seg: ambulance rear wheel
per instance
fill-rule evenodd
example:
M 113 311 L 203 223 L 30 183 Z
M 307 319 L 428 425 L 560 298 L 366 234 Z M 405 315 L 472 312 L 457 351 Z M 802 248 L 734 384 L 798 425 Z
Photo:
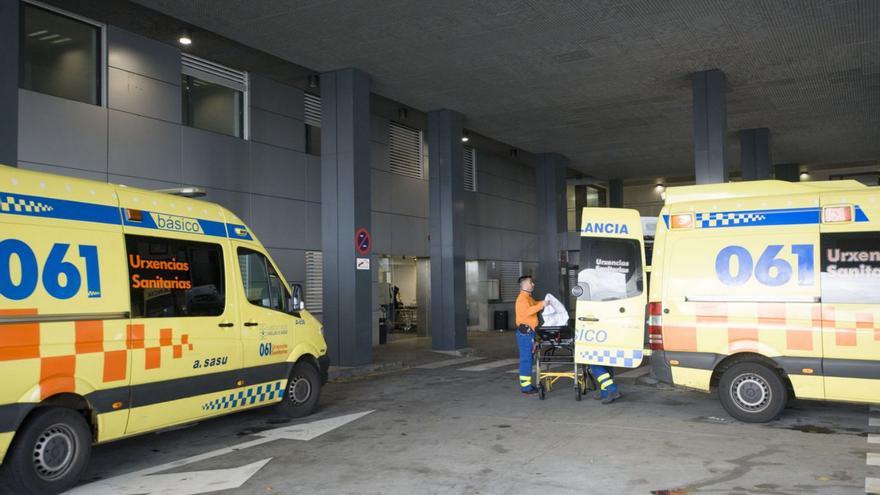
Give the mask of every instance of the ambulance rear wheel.
M 60 493 L 72 487 L 85 469 L 89 461 L 92 443 L 91 431 L 83 416 L 78 411 L 56 407 L 40 408 L 32 414 L 17 434 L 6 462 L 3 467 L 3 479 L 13 493 L 36 494 Z
M 295 418 L 306 416 L 315 411 L 320 396 L 321 382 L 318 370 L 308 362 L 300 362 L 295 365 L 287 383 L 282 401 L 278 406 L 279 412 L 289 417 Z
M 777 417 L 785 407 L 787 400 L 787 391 L 781 376 L 773 369 L 761 363 L 753 362 L 744 362 L 735 365 L 725 371 L 721 378 L 719 386 L 719 397 L 724 408 L 732 416 L 741 421 L 759 423 L 767 422 Z

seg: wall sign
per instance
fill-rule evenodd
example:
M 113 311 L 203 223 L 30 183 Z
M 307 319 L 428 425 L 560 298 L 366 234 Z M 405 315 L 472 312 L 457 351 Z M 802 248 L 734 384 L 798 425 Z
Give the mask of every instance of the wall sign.
M 366 228 L 361 228 L 357 230 L 355 238 L 356 248 L 357 252 L 362 256 L 366 256 L 370 252 L 371 246 L 371 236 Z

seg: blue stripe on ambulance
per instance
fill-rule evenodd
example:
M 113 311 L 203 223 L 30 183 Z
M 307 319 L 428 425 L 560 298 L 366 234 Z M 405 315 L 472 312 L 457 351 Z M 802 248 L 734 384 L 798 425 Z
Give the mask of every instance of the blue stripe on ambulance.
M 697 213 L 696 219 L 699 228 L 749 227 L 817 224 L 821 223 L 821 208 L 817 207 L 805 208 L 779 209 Z M 869 222 L 868 218 L 860 206 L 854 206 L 855 214 L 854 222 Z
M 144 210 L 141 222 L 127 220 L 124 209 L 114 206 L 96 204 L 52 198 L 0 192 L 0 213 L 7 214 L 98 223 L 114 225 L 123 225 L 158 230 L 162 230 L 156 224 L 154 217 L 156 213 Z M 231 224 L 205 219 L 191 218 L 199 223 L 202 233 L 209 236 L 224 237 L 245 240 L 254 240 L 245 225 Z

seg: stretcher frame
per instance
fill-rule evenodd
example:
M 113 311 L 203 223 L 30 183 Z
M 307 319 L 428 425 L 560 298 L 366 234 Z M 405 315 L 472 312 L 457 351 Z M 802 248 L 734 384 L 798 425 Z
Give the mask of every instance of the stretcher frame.
M 539 398 L 543 401 L 559 379 L 567 379 L 572 380 L 575 391 L 575 401 L 581 401 L 584 394 L 591 389 L 591 383 L 586 366 L 575 363 L 574 356 L 574 337 L 563 338 L 559 336 L 569 327 L 543 327 L 535 334 L 542 338 L 536 341 L 535 350 L 535 373 L 538 386 Z M 563 370 L 567 364 L 570 371 L 559 371 L 561 367 Z M 555 333 L 560 332 L 553 338 L 545 338 Z M 557 351 L 563 351 L 563 355 L 557 355 Z

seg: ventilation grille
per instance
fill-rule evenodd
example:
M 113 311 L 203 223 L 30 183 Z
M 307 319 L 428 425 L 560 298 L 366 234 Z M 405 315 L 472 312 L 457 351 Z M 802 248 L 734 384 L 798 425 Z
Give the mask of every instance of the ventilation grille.
M 500 293 L 502 302 L 514 302 L 519 294 L 519 289 L 518 278 L 520 277 L 522 268 L 520 262 L 504 261 L 499 262 L 500 280 Z
M 304 116 L 305 124 L 317 127 L 321 127 L 321 100 L 319 96 L 313 95 L 308 93 L 304 93 L 304 109 L 305 114 Z
M 182 70 L 183 74 L 189 75 L 204 80 L 229 87 L 244 92 L 247 90 L 247 72 L 240 71 L 197 57 L 185 53 L 181 55 Z
M 389 145 L 390 167 L 391 172 L 417 179 L 423 179 L 423 162 L 422 139 L 422 131 L 391 122 L 390 127 Z
M 322 252 L 312 251 L 307 251 L 305 255 L 306 263 L 306 284 L 304 297 L 305 297 L 306 308 L 312 313 L 323 313 L 323 261 Z
M 467 191 L 476 192 L 476 176 L 475 165 L 476 157 L 475 148 L 468 146 L 463 146 L 464 176 L 464 189 Z

